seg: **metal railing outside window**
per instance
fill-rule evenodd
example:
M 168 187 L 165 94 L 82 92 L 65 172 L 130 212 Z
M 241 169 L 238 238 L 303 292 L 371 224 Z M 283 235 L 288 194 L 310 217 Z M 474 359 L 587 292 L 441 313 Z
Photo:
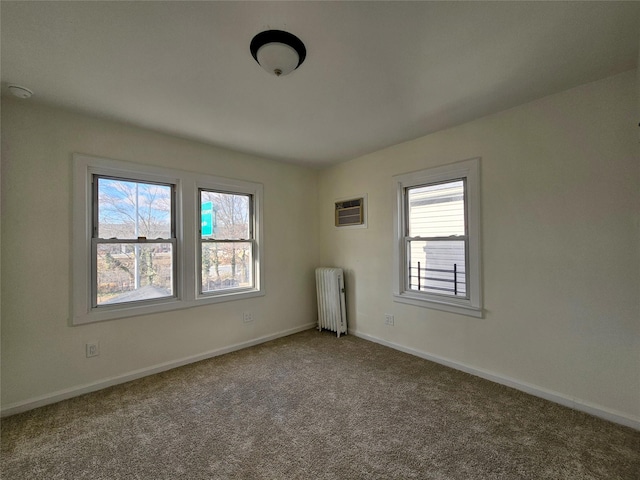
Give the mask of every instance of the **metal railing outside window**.
M 432 291 L 435 293 L 439 293 L 457 296 L 461 295 L 465 295 L 466 288 L 459 288 L 459 284 L 466 287 L 466 276 L 464 270 L 458 269 L 458 264 L 453 264 L 453 269 L 430 268 L 422 267 L 421 262 L 417 262 L 417 266 L 409 266 L 409 288 L 413 290 L 424 291 Z M 448 274 L 451 278 L 446 278 L 445 276 L 436 274 Z M 442 284 L 452 284 L 449 286 L 442 286 Z M 431 276 L 433 272 L 438 276 Z M 462 275 L 462 281 L 458 278 Z

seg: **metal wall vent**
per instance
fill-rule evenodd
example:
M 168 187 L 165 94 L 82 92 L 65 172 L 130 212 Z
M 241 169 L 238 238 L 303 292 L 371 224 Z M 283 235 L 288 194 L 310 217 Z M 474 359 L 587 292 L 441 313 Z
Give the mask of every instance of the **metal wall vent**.
M 364 222 L 364 198 L 357 198 L 348 200 L 340 201 L 335 203 L 335 226 L 337 227 L 358 225 L 362 225 Z

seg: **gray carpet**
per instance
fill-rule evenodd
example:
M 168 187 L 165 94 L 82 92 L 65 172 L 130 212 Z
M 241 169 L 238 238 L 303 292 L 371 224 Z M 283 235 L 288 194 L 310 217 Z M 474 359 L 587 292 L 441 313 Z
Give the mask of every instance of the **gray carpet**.
M 2 423 L 2 446 L 1 471 L 3 480 L 26 479 L 426 479 L 640 479 L 640 433 L 385 347 L 350 336 L 339 338 L 312 330 L 4 419 Z

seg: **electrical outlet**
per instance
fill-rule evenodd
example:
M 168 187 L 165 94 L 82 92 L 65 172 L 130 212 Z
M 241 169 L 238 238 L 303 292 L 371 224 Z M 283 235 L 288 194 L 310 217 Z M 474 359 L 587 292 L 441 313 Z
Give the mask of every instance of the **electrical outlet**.
M 253 319 L 253 314 L 250 312 L 244 312 L 243 315 L 243 321 L 244 323 L 248 323 L 253 322 L 254 318 Z
M 389 314 L 385 314 L 385 325 L 394 326 L 395 322 L 394 315 Z
M 99 356 L 100 352 L 99 351 L 99 343 L 87 343 L 86 346 L 86 358 Z

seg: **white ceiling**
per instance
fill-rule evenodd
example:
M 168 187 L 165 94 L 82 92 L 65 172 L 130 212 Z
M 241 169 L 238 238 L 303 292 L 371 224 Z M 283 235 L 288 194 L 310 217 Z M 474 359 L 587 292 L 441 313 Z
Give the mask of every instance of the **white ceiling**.
M 329 165 L 514 106 L 562 90 L 634 68 L 638 64 L 640 2 L 136 2 L 13 2 L 1 1 L 1 74 L 3 94 L 8 83 L 18 83 L 36 92 L 32 100 L 54 104 L 257 155 L 312 166 Z M 253 35 L 267 29 L 283 29 L 297 35 L 307 46 L 307 59 L 302 66 L 287 77 L 270 76 L 255 63 L 248 48 Z

